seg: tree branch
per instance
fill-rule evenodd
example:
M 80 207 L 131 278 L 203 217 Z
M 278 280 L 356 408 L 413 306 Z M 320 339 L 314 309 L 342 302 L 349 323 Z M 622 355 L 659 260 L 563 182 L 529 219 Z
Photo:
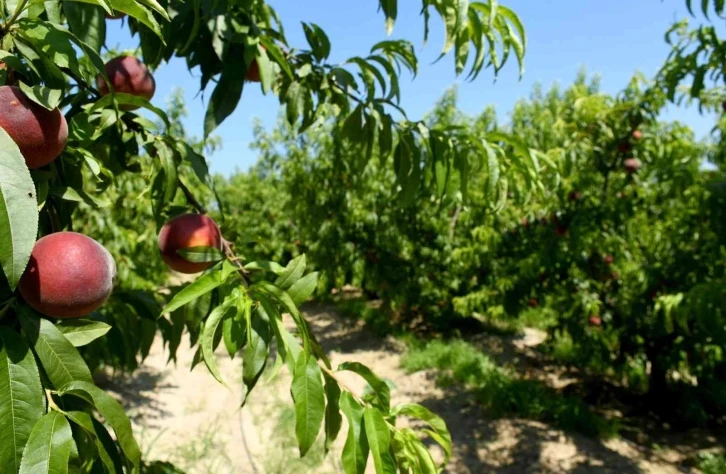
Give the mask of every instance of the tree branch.
M 205 208 L 194 196 L 189 189 L 181 179 L 182 178 L 177 178 L 178 185 L 184 194 L 188 202 L 201 214 L 206 214 L 207 212 Z

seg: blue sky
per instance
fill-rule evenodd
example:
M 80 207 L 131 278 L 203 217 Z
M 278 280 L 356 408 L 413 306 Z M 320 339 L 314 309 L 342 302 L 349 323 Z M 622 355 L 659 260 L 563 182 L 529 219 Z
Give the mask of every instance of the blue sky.
M 423 21 L 419 15 L 420 1 L 399 0 L 399 19 L 392 37 L 410 39 L 416 47 L 422 67 L 416 80 L 406 77 L 401 82 L 403 106 L 412 119 L 421 118 L 451 85 L 459 83 L 460 109 L 470 114 L 477 114 L 488 105 L 494 105 L 501 118 L 505 118 L 517 100 L 530 94 L 534 84 L 539 82 L 546 87 L 555 82 L 566 85 L 574 79 L 581 68 L 585 67 L 590 74 L 600 74 L 603 91 L 617 93 L 637 70 L 651 76 L 659 69 L 669 52 L 663 35 L 673 22 L 687 16 L 684 0 L 499 0 L 519 14 L 526 28 L 529 42 L 524 77 L 519 81 L 516 62 L 509 63 L 495 83 L 491 70 L 484 71 L 473 84 L 455 77 L 452 56 L 432 65 L 443 43 L 443 29 L 437 17 L 433 18 L 431 36 L 427 45 L 423 45 Z M 333 47 L 330 61 L 342 61 L 353 55 L 366 55 L 371 45 L 386 38 L 383 15 L 377 11 L 377 0 L 268 0 L 283 20 L 289 42 L 294 46 L 306 47 L 300 21 L 318 23 L 329 34 Z M 246 86 L 239 108 L 215 131 L 223 140 L 223 148 L 208 158 L 213 172 L 228 174 L 237 170 L 245 170 L 256 161 L 256 153 L 249 149 L 253 120 L 258 117 L 268 128 L 273 126 L 279 110 L 277 97 L 263 95 L 257 85 Z M 175 58 L 156 72 L 157 90 L 153 102 L 161 107 L 175 87 L 183 87 L 190 115 L 186 124 L 191 134 L 202 136 L 205 105 L 199 92 L 198 74 L 189 72 L 182 60 Z M 701 137 L 714 125 L 713 117 L 701 117 L 696 110 L 670 109 L 665 117 L 689 123 Z M 129 47 L 135 45 L 120 22 L 109 22 L 108 47 Z

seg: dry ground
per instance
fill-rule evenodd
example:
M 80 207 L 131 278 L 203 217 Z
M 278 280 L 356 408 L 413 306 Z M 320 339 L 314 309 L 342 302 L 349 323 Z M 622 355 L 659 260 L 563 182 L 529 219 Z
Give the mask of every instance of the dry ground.
M 111 378 L 100 381 L 126 404 L 147 459 L 170 460 L 191 473 L 237 474 L 258 473 L 272 474 L 343 473 L 336 461 L 336 451 L 325 459 L 321 449 L 314 450 L 309 460 L 299 461 L 295 449 L 288 373 L 284 369 L 274 381 L 261 380 L 244 409 L 239 410 L 241 371 L 239 360 L 232 361 L 219 349 L 220 369 L 230 388 L 218 384 L 202 365 L 189 372 L 193 353 L 186 340 L 178 352 L 178 364 L 166 364 L 168 356 L 157 339 L 148 359 L 133 377 Z M 681 466 L 688 449 L 662 448 L 655 451 L 623 439 L 602 442 L 576 434 L 566 433 L 543 423 L 513 418 L 488 421 L 464 392 L 444 391 L 436 386 L 434 373 L 423 372 L 407 374 L 400 367 L 399 361 L 405 347 L 393 338 L 380 339 L 367 332 L 359 323 L 339 317 L 331 307 L 314 306 L 306 312 L 316 334 L 330 355 L 334 365 L 351 359 L 371 366 L 380 376 L 394 381 L 393 402 L 415 402 L 424 404 L 445 418 L 454 438 L 455 453 L 446 473 L 660 473 L 697 472 Z M 498 336 L 481 341 L 495 357 L 523 355 L 542 340 L 537 333 L 528 331 L 524 337 L 509 339 L 505 345 Z M 352 374 L 344 380 L 353 391 L 362 392 L 365 383 Z

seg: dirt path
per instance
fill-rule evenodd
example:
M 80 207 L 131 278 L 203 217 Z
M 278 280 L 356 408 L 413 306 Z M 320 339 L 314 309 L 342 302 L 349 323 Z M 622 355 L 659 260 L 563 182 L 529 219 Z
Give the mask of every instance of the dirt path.
M 189 372 L 193 355 L 186 339 L 179 350 L 177 366 L 165 364 L 168 356 L 158 339 L 142 368 L 131 378 L 106 380 L 104 385 L 124 401 L 130 413 L 146 459 L 170 460 L 191 474 L 272 474 L 343 473 L 337 464 L 338 452 L 325 457 L 319 444 L 305 460 L 298 460 L 294 437 L 294 414 L 289 393 L 289 377 L 285 369 L 273 381 L 261 380 L 244 409 L 239 410 L 241 391 L 241 365 L 239 360 L 233 361 L 221 350 L 218 355 L 220 370 L 230 388 L 226 388 L 215 381 L 203 365 Z M 576 434 L 567 434 L 542 423 L 517 419 L 487 420 L 466 393 L 444 392 L 436 386 L 433 372 L 404 373 L 399 364 L 404 345 L 392 338 L 381 339 L 370 334 L 356 322 L 340 319 L 330 307 L 317 307 L 306 314 L 316 333 L 335 365 L 353 359 L 371 367 L 381 376 L 396 383 L 392 393 L 393 403 L 415 402 L 424 404 L 445 418 L 454 437 L 455 455 L 446 472 L 479 474 L 488 473 L 669 473 L 688 472 L 675 467 L 676 455 L 666 449 L 655 453 L 626 440 L 618 439 L 604 443 Z M 348 387 L 360 393 L 366 384 L 354 374 L 343 378 Z M 516 343 L 526 346 L 538 343 L 536 335 L 528 334 Z M 342 434 L 334 451 L 339 450 L 344 438 Z

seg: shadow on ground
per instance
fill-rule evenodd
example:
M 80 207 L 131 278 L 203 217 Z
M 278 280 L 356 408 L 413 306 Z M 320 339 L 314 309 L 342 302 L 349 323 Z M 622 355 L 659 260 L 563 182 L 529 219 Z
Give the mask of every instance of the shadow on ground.
M 444 418 L 451 431 L 454 444 L 454 456 L 446 472 L 451 474 L 524 473 L 665 473 L 691 472 L 684 463 L 695 451 L 704 447 L 704 439 L 709 439 L 708 446 L 723 440 L 692 434 L 657 435 L 661 449 L 649 448 L 638 442 L 621 438 L 606 442 L 577 433 L 568 433 L 547 423 L 513 417 L 492 418 L 477 402 L 477 395 L 459 385 L 436 386 L 437 373 L 432 370 L 407 375 L 400 367 L 400 357 L 406 353 L 406 345 L 392 337 L 381 337 L 366 329 L 361 321 L 340 316 L 333 305 L 305 305 L 303 309 L 314 333 L 325 350 L 350 359 L 364 358 L 373 370 L 395 379 L 394 399 L 422 404 Z M 546 384 L 556 393 L 581 382 L 576 372 L 566 371 L 546 361 L 536 349 L 536 335 L 527 332 L 521 336 L 472 335 L 469 340 L 499 364 L 515 368 L 521 378 Z M 163 371 L 155 371 L 143 366 L 132 376 L 100 377 L 99 384 L 117 394 L 133 415 L 141 411 L 146 425 L 150 419 L 169 417 L 168 413 L 152 394 L 161 390 L 173 391 L 176 387 L 174 383 L 165 379 Z
M 150 420 L 166 418 L 170 413 L 159 402 L 154 393 L 163 390 L 176 389 L 175 385 L 165 380 L 164 372 L 143 365 L 132 374 L 112 374 L 106 371 L 99 371 L 94 374 L 94 380 L 99 387 L 115 395 L 118 400 L 122 403 L 130 418 L 134 421 L 139 421 L 142 417 L 147 425 L 153 425 Z
M 573 432 L 565 432 L 547 423 L 519 418 L 489 418 L 471 392 L 455 384 L 439 390 L 436 397 L 419 397 L 414 401 L 427 407 L 444 418 L 451 430 L 455 448 L 454 459 L 447 473 L 591 473 L 692 472 L 687 464 L 697 452 L 717 446 L 720 440 L 701 432 L 679 433 L 642 433 L 637 437 L 622 437 L 608 442 Z M 555 396 L 572 397 L 582 394 L 588 400 L 596 401 L 598 412 L 608 409 L 608 403 L 618 404 L 616 399 L 622 395 L 611 387 L 599 387 L 609 395 L 597 395 L 598 388 L 582 378 L 577 370 L 565 368 L 549 360 L 535 347 L 543 341 L 541 334 L 526 331 L 520 335 L 507 336 L 484 334 L 471 335 L 467 339 L 500 365 L 512 368 L 525 380 L 548 385 Z M 392 338 L 382 338 L 367 330 L 361 321 L 339 317 L 333 305 L 307 305 L 304 310 L 314 332 L 325 349 L 353 355 L 365 351 L 378 351 L 403 355 L 406 350 L 406 346 Z M 659 441 L 640 444 L 635 441 L 644 439 Z M 436 376 L 431 372 L 428 377 L 433 385 Z

